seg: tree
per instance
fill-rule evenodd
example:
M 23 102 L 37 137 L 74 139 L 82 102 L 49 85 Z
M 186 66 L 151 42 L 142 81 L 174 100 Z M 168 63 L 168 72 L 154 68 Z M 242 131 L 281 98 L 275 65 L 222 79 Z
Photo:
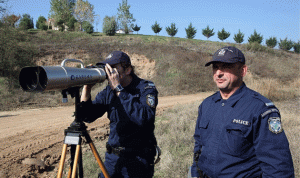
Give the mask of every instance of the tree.
M 295 41 L 293 48 L 294 46 L 294 52 L 299 54 L 300 52 L 300 42 L 299 40 L 297 44 Z
M 166 30 L 169 36 L 170 35 L 171 37 L 175 36 L 178 31 L 178 28 L 176 28 L 175 23 L 171 23 L 171 26 L 170 27 L 166 27 Z
M 9 15 L 2 18 L 2 22 L 12 27 L 15 27 L 15 23 L 21 18 L 20 14 L 19 16 L 17 16 L 13 14 L 11 15 Z
M 94 29 L 92 28 L 94 28 L 92 24 L 90 22 L 86 21 L 85 20 L 82 24 L 82 27 L 85 32 L 89 34 L 93 33 L 94 31 Z
M 36 28 L 38 29 L 47 30 L 46 19 L 44 16 L 39 16 L 39 17 L 36 23 Z
M 68 29 L 68 30 L 73 31 L 75 30 L 75 24 L 77 21 L 74 16 L 72 16 L 67 23 Z
M 192 26 L 192 23 L 189 24 L 191 25 L 187 26 L 189 27 L 184 30 L 186 30 L 187 38 L 189 39 L 193 39 L 195 36 L 197 32 L 197 29 L 196 31 L 195 27 Z
M 109 36 L 114 36 L 116 32 L 117 28 L 117 23 L 114 16 L 110 17 L 109 16 L 105 16 L 104 20 L 103 21 L 103 33 L 104 33 Z
M 240 28 L 238 33 L 234 35 L 234 39 L 236 43 L 242 43 L 244 40 L 244 35 L 245 34 L 241 33 Z
M 260 44 L 261 44 L 261 43 L 263 40 L 263 36 L 257 33 L 255 29 L 254 32 L 248 39 L 248 42 L 251 43 L 256 42 Z
M 152 29 L 157 36 L 157 32 L 158 34 L 162 29 L 158 23 L 157 24 L 157 20 L 153 26 L 152 24 Z
M 226 32 L 224 28 L 223 27 L 221 31 L 218 31 L 218 38 L 222 41 L 226 39 L 230 36 L 230 32 Z
M 266 44 L 268 47 L 273 48 L 277 45 L 277 41 L 276 37 L 270 37 L 270 38 L 266 40 Z
M 293 48 L 294 44 L 291 40 L 289 40 L 286 38 L 283 40 L 280 39 L 280 41 L 279 45 L 280 49 L 287 51 L 288 51 Z
M 34 18 L 31 18 L 29 14 L 24 14 L 21 19 L 20 21 L 19 28 L 23 30 L 26 30 L 34 28 L 33 19 Z
M 50 8 L 50 18 L 54 19 L 55 25 L 59 25 L 57 23 L 61 24 L 60 27 L 63 28 L 65 28 L 61 26 L 65 24 L 66 24 L 73 15 L 72 16 L 74 6 L 75 4 L 75 0 L 51 0 L 50 3 L 51 7 Z
M 133 26 L 132 22 L 134 22 L 137 20 L 133 18 L 133 14 L 131 14 L 129 10 L 131 6 L 129 4 L 128 6 L 127 0 L 122 0 L 122 3 L 119 4 L 118 13 L 118 21 L 120 21 L 120 27 L 124 29 L 125 30 L 125 34 L 129 34 L 129 33 L 130 28 L 133 28 Z
M 140 30 L 141 26 L 139 27 L 138 28 L 137 24 L 132 28 L 135 32 L 136 30 L 138 35 L 138 31 Z
M 202 33 L 206 38 L 207 36 L 207 39 L 214 35 L 215 33 L 212 31 L 215 29 L 210 29 L 208 25 L 205 29 L 202 29 Z
M 92 24 L 94 21 L 94 17 L 95 15 L 94 10 L 94 6 L 89 3 L 88 0 L 85 1 L 81 0 L 77 0 L 74 9 L 74 16 L 78 22 L 79 22 L 81 26 L 80 29 L 82 29 L 82 24 L 84 21 L 88 21 L 89 22 Z

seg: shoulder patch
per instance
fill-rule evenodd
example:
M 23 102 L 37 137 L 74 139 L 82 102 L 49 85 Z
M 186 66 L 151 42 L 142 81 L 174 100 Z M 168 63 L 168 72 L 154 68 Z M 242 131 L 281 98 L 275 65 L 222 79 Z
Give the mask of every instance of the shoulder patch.
M 276 112 L 280 114 L 279 110 L 277 108 L 274 108 L 270 109 L 261 114 L 261 116 L 262 118 L 271 113 Z
M 156 103 L 155 102 L 155 96 L 154 96 L 150 94 L 149 93 L 146 97 L 146 102 L 150 107 L 155 108 Z
M 269 126 L 269 130 L 273 133 L 278 134 L 282 132 L 283 130 L 281 123 L 281 119 L 278 117 L 270 117 L 268 121 Z

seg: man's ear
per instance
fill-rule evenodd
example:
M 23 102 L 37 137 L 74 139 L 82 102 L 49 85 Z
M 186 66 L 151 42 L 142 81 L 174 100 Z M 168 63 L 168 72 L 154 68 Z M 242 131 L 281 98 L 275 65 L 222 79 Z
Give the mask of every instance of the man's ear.
M 248 68 L 246 65 L 243 65 L 242 68 L 242 77 L 246 77 L 245 76 L 247 72 Z
M 125 70 L 125 74 L 127 75 L 131 75 L 130 74 L 132 70 L 132 67 L 127 67 Z

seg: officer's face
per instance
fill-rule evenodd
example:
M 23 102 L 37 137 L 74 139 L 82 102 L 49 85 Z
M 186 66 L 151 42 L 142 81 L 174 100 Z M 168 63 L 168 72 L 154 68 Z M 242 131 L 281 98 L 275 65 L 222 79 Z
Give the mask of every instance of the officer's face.
M 125 68 L 122 67 L 121 64 L 116 64 L 111 66 L 113 67 L 111 68 L 114 68 L 118 71 L 119 75 L 120 82 L 123 87 L 122 83 L 123 85 L 124 83 L 128 78 L 129 75 L 130 77 L 131 69 L 130 67 L 125 69 Z
M 244 65 L 240 63 L 232 63 L 234 64 L 227 63 L 217 62 L 213 64 L 213 77 L 214 81 L 219 89 L 223 92 L 229 93 L 236 90 L 240 87 L 243 82 L 242 78 L 245 76 L 247 69 L 248 68 Z

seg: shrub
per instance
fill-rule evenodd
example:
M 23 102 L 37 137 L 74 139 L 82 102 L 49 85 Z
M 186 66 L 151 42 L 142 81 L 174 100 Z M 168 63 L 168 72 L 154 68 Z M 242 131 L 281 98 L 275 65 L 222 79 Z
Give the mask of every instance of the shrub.
M 151 26 L 153 31 L 154 31 L 155 34 L 159 33 L 162 29 L 158 23 L 157 24 L 157 20 L 154 25 Z
M 172 37 L 176 35 L 178 31 L 178 28 L 176 28 L 175 23 L 171 23 L 171 26 L 170 27 L 166 27 L 166 30 L 169 36 L 170 35 Z
M 116 32 L 117 28 L 117 23 L 114 16 L 110 17 L 109 16 L 105 16 L 104 20 L 103 21 L 103 33 L 104 33 L 109 36 L 114 36 Z
M 240 29 L 238 33 L 234 35 L 234 39 L 236 43 L 242 43 L 244 40 L 244 35 L 245 34 L 241 33 Z
M 268 47 L 273 48 L 277 45 L 277 41 L 276 37 L 270 37 L 270 38 L 266 40 L 266 44 Z
M 280 41 L 279 45 L 280 49 L 287 51 L 288 51 L 293 48 L 294 45 L 292 41 L 287 39 L 286 37 L 284 40 L 279 39 L 281 40 Z
M 251 43 L 256 42 L 260 44 L 261 44 L 261 43 L 263 40 L 263 36 L 257 33 L 255 29 L 254 32 L 248 39 L 248 42 Z
M 197 29 L 196 31 L 195 27 L 192 26 L 192 24 L 191 22 L 187 29 L 184 30 L 186 30 L 187 38 L 189 39 L 193 39 L 195 36 L 197 32 Z
M 215 29 L 210 29 L 208 25 L 205 29 L 202 29 L 202 33 L 206 38 L 207 36 L 207 39 L 214 35 L 215 33 L 212 31 Z
M 222 41 L 226 39 L 230 36 L 230 33 L 225 31 L 224 27 L 222 30 L 223 31 L 218 31 L 218 38 Z
M 294 47 L 293 45 L 295 53 L 300 53 L 300 41 L 297 42 L 299 43 L 294 43 Z
M 85 32 L 89 34 L 93 33 L 94 31 L 94 29 L 92 28 L 94 28 L 92 24 L 86 21 L 84 23 L 83 21 L 82 27 Z

